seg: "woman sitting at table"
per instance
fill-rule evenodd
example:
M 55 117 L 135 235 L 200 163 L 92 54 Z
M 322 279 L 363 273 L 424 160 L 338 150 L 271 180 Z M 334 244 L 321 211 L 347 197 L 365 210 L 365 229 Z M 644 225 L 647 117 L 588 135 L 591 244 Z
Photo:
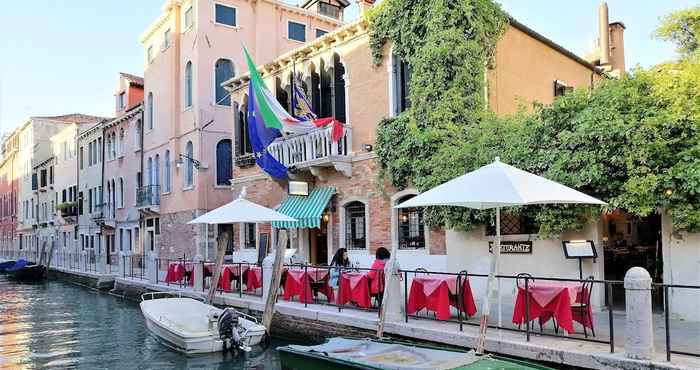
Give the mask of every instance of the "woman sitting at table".
M 331 262 L 331 265 L 329 285 L 334 288 L 338 288 L 338 281 L 340 273 L 341 268 L 349 268 L 351 265 L 346 248 L 339 248 L 335 254 Z

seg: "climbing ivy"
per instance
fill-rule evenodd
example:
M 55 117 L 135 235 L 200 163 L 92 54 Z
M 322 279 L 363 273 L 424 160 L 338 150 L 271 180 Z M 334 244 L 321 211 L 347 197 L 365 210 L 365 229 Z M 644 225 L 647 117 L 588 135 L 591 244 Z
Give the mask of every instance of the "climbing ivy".
M 410 64 L 412 73 L 409 89 L 410 107 L 396 117 L 382 120 L 377 127 L 377 154 L 381 168 L 380 177 L 398 188 L 413 186 L 422 192 L 490 162 L 498 155 L 505 162 L 580 190 L 608 202 L 606 209 L 620 208 L 642 217 L 661 210 L 668 212 L 676 230 L 700 231 L 700 56 L 643 69 L 636 69 L 621 78 L 601 82 L 591 91 L 583 89 L 559 98 L 551 105 L 537 105 L 530 111 L 510 117 L 499 117 L 486 109 L 483 94 L 485 68 L 491 61 L 498 40 L 508 24 L 508 18 L 498 5 L 489 0 L 385 0 L 366 16 L 370 26 L 370 41 L 375 63 L 380 63 L 389 49 L 384 44 L 391 43 L 392 52 Z M 601 213 L 601 207 L 569 205 L 549 205 L 515 209 L 535 218 L 540 226 L 540 234 L 550 235 L 581 227 Z M 492 220 L 491 213 L 463 208 L 436 207 L 426 209 L 425 218 L 429 225 L 465 230 Z
M 488 162 L 488 158 L 480 150 L 471 152 L 464 150 L 465 138 L 471 137 L 473 129 L 494 122 L 494 116 L 486 111 L 484 98 L 485 68 L 491 61 L 498 40 L 508 24 L 508 17 L 494 1 L 487 0 L 385 0 L 366 16 L 370 25 L 370 43 L 375 63 L 379 64 L 385 56 L 385 44 L 390 43 L 392 52 L 411 66 L 411 78 L 409 88 L 410 107 L 396 117 L 379 122 L 377 136 L 377 152 L 382 171 L 380 175 L 400 189 L 411 185 L 421 190 L 426 190 Z M 465 230 L 485 219 L 483 214 L 464 209 L 440 207 L 426 210 L 426 221 L 432 225 L 444 225 Z M 492 130 L 503 130 L 493 125 Z M 499 145 L 496 141 L 488 144 Z

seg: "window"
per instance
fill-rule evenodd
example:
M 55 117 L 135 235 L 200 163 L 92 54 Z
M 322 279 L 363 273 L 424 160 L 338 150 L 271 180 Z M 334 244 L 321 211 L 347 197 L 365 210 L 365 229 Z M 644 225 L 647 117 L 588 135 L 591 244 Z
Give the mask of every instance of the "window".
M 316 29 L 316 38 L 318 38 L 328 33 L 328 31 L 317 28 Z
M 236 140 L 236 152 L 237 156 L 243 156 L 247 154 L 252 153 L 252 144 L 249 137 L 248 133 L 248 129 L 247 100 L 241 106 L 238 113 L 234 118 L 236 118 L 234 123 L 235 127 L 235 132 L 234 136 Z
M 170 47 L 170 34 L 171 33 L 170 29 L 167 29 L 164 31 L 162 49 L 164 50 Z
M 49 184 L 52 185 L 54 184 L 54 168 L 55 167 L 51 166 L 49 168 Z
M 256 249 L 256 223 L 244 223 L 243 226 L 244 242 L 243 244 L 245 249 Z
M 184 178 L 185 182 L 184 187 L 192 187 L 193 185 L 194 168 L 194 164 L 191 158 L 193 158 L 193 145 L 191 141 L 186 142 L 185 154 L 188 158 L 183 159 L 186 164 L 185 167 L 185 174 Z
M 147 163 L 148 184 L 149 185 L 154 185 L 153 180 L 153 159 L 150 157 L 149 156 Z
M 573 91 L 573 87 L 569 86 L 565 83 L 561 81 L 557 80 L 555 80 L 553 84 L 554 86 L 554 97 L 563 96 L 568 93 Z
M 423 212 L 421 208 L 401 208 L 398 212 L 398 241 L 400 249 L 420 249 L 425 248 L 425 242 L 424 227 Z M 398 200 L 397 204 L 402 203 L 414 197 L 416 195 L 408 195 Z
M 147 118 L 148 130 L 152 130 L 154 126 L 154 102 L 153 93 L 149 92 L 147 100 L 147 112 L 148 116 Z
M 124 239 L 124 229 L 119 228 L 119 250 L 122 251 L 123 251 Z M 114 252 L 114 247 L 113 250 Z
M 188 108 L 192 106 L 192 62 L 188 61 L 185 68 L 185 107 Z
M 539 226 L 531 215 L 502 211 L 501 213 L 500 222 L 501 235 L 536 234 L 539 232 Z M 495 225 L 488 223 L 486 227 L 486 231 L 487 235 L 495 235 Z
M 82 145 L 79 149 L 79 166 L 81 170 L 84 168 L 84 148 Z
M 119 139 L 118 144 L 118 152 L 120 156 L 124 154 L 124 144 L 125 132 L 124 128 L 121 128 L 120 131 Z
M 152 45 L 147 48 L 146 57 L 147 57 L 147 61 L 149 64 L 152 63 L 153 59 L 153 47 Z
M 170 151 L 166 149 L 164 159 L 164 187 L 163 192 L 170 192 L 171 190 L 171 170 Z
M 320 14 L 334 18 L 339 19 L 340 17 L 341 12 L 341 8 L 337 5 L 322 1 L 321 0 L 318 4 L 318 10 Z
M 121 111 L 122 110 L 125 108 L 125 92 L 123 92 L 118 95 L 118 107 Z
M 345 238 L 346 248 L 351 249 L 366 249 L 366 238 L 365 205 L 361 202 L 357 201 L 353 201 L 344 206 L 345 218 Z
M 98 138 L 97 142 L 96 157 L 96 163 L 99 163 L 102 159 L 102 138 Z
M 142 124 L 141 120 L 138 120 L 136 124 L 135 136 L 135 140 L 136 150 L 140 150 L 142 146 Z
M 160 184 L 160 158 L 159 154 L 155 154 L 154 169 L 154 174 L 153 172 L 154 179 L 153 184 L 157 186 L 161 185 Z M 153 190 L 157 192 L 158 189 Z
M 394 110 L 394 115 L 397 115 L 407 109 L 410 105 L 409 95 L 410 91 L 410 87 L 411 69 L 409 64 L 396 55 L 393 55 L 392 76 L 394 88 L 393 104 Z
M 235 27 L 236 25 L 236 9 L 232 7 L 227 6 L 220 4 L 215 4 L 215 19 L 216 23 L 230 26 Z
M 333 54 L 333 87 L 334 91 L 333 112 L 333 116 L 341 122 L 346 122 L 345 79 L 345 68 L 340 59 L 339 54 Z
M 235 75 L 233 64 L 230 60 L 226 59 L 218 59 L 215 64 L 215 104 L 219 105 L 230 106 L 231 104 L 231 100 L 230 95 L 221 84 L 231 78 Z
M 218 142 L 216 148 L 216 159 L 217 163 L 216 178 L 216 185 L 230 185 L 230 180 L 232 176 L 232 164 L 231 139 L 225 139 Z
M 192 7 L 190 7 L 185 11 L 184 16 L 184 29 L 186 30 L 192 27 L 193 22 L 192 13 Z
M 288 37 L 290 40 L 294 40 L 302 42 L 306 42 L 306 25 L 304 24 L 291 21 L 288 21 Z
M 125 207 L 124 206 L 124 182 L 123 178 L 120 178 L 119 181 L 119 189 L 118 206 L 121 208 Z

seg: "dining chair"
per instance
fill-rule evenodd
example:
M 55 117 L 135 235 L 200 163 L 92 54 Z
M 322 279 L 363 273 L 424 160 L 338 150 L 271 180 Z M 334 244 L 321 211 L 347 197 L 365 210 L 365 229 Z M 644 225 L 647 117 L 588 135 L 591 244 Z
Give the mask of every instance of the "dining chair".
M 583 283 L 581 289 L 580 295 L 581 297 L 580 302 L 576 302 L 571 305 L 572 314 L 577 314 L 582 319 L 583 323 L 584 336 L 587 338 L 587 332 L 586 323 L 590 323 L 593 337 L 595 337 L 595 332 L 591 313 L 590 304 L 590 300 L 592 293 L 594 276 L 589 276 Z
M 525 289 L 525 283 L 526 279 L 530 281 L 531 281 L 532 277 L 532 275 L 528 273 L 520 273 L 516 275 L 516 286 L 520 289 Z M 540 332 L 543 332 L 543 328 L 541 319 L 538 318 L 538 323 L 540 328 Z M 518 324 L 518 329 L 520 329 L 522 324 Z M 555 324 L 555 331 L 557 330 L 556 323 Z M 528 287 L 530 286 L 530 282 L 528 282 Z M 529 320 L 529 321 L 533 321 L 534 319 L 533 320 Z M 527 317 L 526 320 L 528 319 Z
M 457 291 L 456 294 L 450 294 L 450 299 L 455 299 L 455 302 L 458 309 L 458 317 L 461 318 L 462 310 L 464 310 L 465 320 L 469 320 L 469 316 L 466 311 L 466 307 L 463 307 L 464 301 L 464 285 L 468 278 L 468 270 L 461 270 L 458 274 L 458 281 L 462 284 L 458 284 L 456 288 Z

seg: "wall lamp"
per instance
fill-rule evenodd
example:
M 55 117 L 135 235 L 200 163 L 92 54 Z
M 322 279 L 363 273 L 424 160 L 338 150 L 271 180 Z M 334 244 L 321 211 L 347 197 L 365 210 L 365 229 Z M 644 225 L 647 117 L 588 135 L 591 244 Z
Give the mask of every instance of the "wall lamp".
M 201 166 L 201 162 L 184 154 L 179 154 L 179 158 L 175 163 L 177 168 L 179 168 L 183 165 L 185 160 L 190 161 L 192 162 L 195 169 L 199 170 Z
M 371 152 L 373 150 L 373 146 L 370 144 L 363 144 L 363 146 L 362 146 L 364 151 L 367 152 Z

